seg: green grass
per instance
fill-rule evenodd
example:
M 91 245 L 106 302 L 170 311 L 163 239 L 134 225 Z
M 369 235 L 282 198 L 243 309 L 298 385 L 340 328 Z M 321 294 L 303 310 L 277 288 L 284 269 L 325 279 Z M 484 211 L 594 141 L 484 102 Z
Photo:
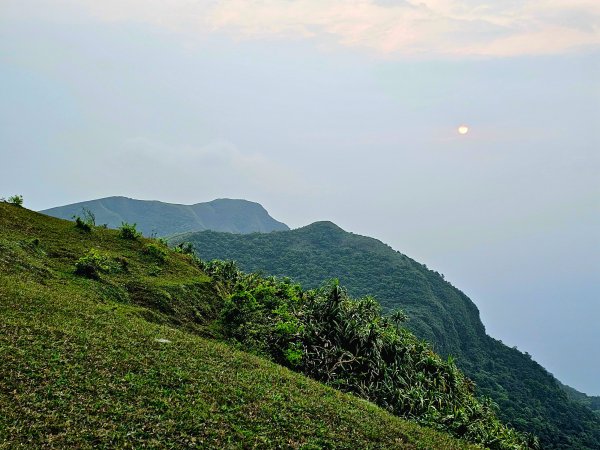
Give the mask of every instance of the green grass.
M 89 233 L 79 232 L 73 224 L 0 202 L 0 432 L 0 448 L 278 448 L 415 448 L 450 449 L 475 448 L 448 436 L 399 419 L 369 403 L 327 387 L 260 358 L 236 350 L 209 338 L 213 332 L 210 326 L 221 300 L 211 280 L 194 265 L 190 257 L 170 252 L 165 262 L 159 264 L 143 251 L 149 240 L 129 241 L 119 239 L 117 231 L 96 229 Z M 127 269 L 118 268 L 93 280 L 74 275 L 74 264 L 91 248 L 95 248 L 112 261 L 127 259 Z

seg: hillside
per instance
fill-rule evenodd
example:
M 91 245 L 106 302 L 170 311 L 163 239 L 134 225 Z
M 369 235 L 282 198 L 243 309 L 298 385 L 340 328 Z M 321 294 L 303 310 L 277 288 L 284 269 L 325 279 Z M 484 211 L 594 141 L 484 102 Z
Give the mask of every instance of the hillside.
M 260 204 L 244 200 L 224 199 L 219 199 L 208 202 L 191 205 L 174 204 L 155 201 L 136 200 L 124 197 L 109 197 L 101 199 L 82 202 L 48 209 L 40 212 L 51 216 L 70 220 L 77 215 L 81 216 L 84 209 L 91 211 L 95 216 L 96 224 L 105 224 L 110 228 L 117 228 L 124 222 L 137 224 L 137 228 L 146 236 L 171 236 L 179 233 L 206 230 L 210 230 L 235 233 L 241 233 L 281 231 L 289 229 L 286 225 L 273 219 Z
M 579 402 L 585 405 L 600 415 L 600 396 L 590 396 L 584 393 L 580 392 L 573 388 L 564 384 L 560 383 L 561 387 L 566 393 L 568 397 L 572 400 Z
M 408 327 L 421 337 L 435 344 L 435 349 L 443 355 L 455 355 L 458 364 L 477 384 L 480 392 L 491 397 L 500 407 L 500 416 L 518 429 L 534 433 L 540 437 L 544 448 L 569 449 L 579 448 L 600 449 L 600 421 L 589 408 L 569 400 L 558 384 L 555 378 L 529 356 L 509 347 L 486 335 L 477 307 L 468 297 L 449 283 L 440 275 L 377 240 L 348 233 L 329 222 L 319 222 L 297 230 L 266 235 L 252 234 L 241 236 L 207 231 L 179 236 L 172 242 L 192 242 L 203 259 L 219 258 L 236 260 L 244 271 L 263 271 L 268 274 L 290 277 L 308 287 L 318 286 L 324 279 L 335 277 L 355 296 L 372 295 L 389 311 L 401 307 L 409 316 Z
M 208 337 L 220 335 L 214 324 L 224 301 L 218 283 L 206 275 L 190 256 L 164 249 L 159 242 L 142 238 L 124 239 L 118 231 L 95 228 L 87 232 L 66 221 L 53 218 L 0 202 L 0 391 L 0 448 L 305 448 L 336 448 L 453 449 L 476 448 L 443 434 L 396 417 L 366 401 L 332 389 L 264 359 L 243 352 Z M 96 273 L 88 265 L 99 257 Z

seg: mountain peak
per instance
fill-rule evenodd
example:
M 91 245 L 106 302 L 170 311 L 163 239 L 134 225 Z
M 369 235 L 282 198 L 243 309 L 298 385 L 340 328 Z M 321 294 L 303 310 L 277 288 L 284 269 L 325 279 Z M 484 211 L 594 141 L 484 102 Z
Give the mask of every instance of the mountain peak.
M 96 216 L 96 222 L 116 229 L 122 222 L 135 223 L 144 235 L 171 236 L 177 234 L 196 231 L 210 230 L 243 234 L 257 232 L 285 231 L 290 229 L 287 225 L 272 218 L 263 206 L 258 203 L 240 199 L 218 199 L 208 202 L 189 205 L 167 203 L 154 200 L 140 200 L 119 196 L 114 196 L 56 207 L 41 211 L 45 214 L 65 219 L 71 219 L 76 215 L 81 215 L 84 209 L 90 210 Z
M 301 228 L 299 229 L 303 230 L 312 231 L 319 230 L 323 231 L 346 232 L 336 224 L 330 221 L 318 221 Z

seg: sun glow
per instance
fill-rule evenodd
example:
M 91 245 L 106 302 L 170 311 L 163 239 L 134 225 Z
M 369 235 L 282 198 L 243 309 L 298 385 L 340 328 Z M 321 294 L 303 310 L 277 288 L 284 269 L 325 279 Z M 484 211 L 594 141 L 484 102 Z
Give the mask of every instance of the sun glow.
M 465 125 L 462 125 L 458 127 L 458 133 L 462 135 L 466 135 L 468 133 L 469 129 L 469 127 Z

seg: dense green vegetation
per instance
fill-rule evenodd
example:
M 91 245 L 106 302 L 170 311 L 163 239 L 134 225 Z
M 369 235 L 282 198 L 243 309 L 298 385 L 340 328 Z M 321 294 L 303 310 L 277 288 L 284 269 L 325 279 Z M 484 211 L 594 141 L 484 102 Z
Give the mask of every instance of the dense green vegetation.
M 242 350 L 276 354 L 279 346 L 258 347 L 230 333 L 239 329 L 243 315 L 231 321 L 238 297 L 250 287 L 247 280 L 254 280 L 256 288 L 289 286 L 289 294 L 280 298 L 287 301 L 303 291 L 288 283 L 225 270 L 229 264 L 210 264 L 204 272 L 202 263 L 183 251 L 168 250 L 159 240 L 123 237 L 119 231 L 94 227 L 85 231 L 74 223 L 48 217 L 5 203 L 0 203 L 0 367 L 0 448 L 107 448 L 191 448 L 428 448 L 461 449 L 471 445 L 440 432 L 394 416 L 374 404 L 343 393 Z M 428 354 L 432 370 L 413 373 L 410 365 L 406 372 L 420 377 L 423 383 L 438 378 L 464 392 L 455 397 L 449 392 L 441 402 L 463 402 L 483 412 L 481 423 L 495 420 L 488 407 L 475 402 L 463 377 L 450 362 L 443 362 L 414 337 L 379 323 L 382 318 L 367 315 L 366 320 L 418 347 L 414 355 Z M 296 369 L 310 359 L 288 345 L 284 364 Z M 496 441 L 488 434 L 491 444 L 499 448 L 508 438 L 519 439 L 515 433 L 498 425 Z M 267 335 L 282 332 L 292 339 L 296 332 L 275 321 L 265 322 Z M 446 428 L 443 420 L 435 421 L 429 407 L 426 414 L 403 414 L 440 428 Z M 482 424 L 466 420 L 463 429 L 453 431 L 473 439 Z M 86 263 L 93 267 L 92 275 L 86 270 L 78 273 L 78 268 Z M 426 396 L 435 394 L 437 387 L 428 385 Z M 237 350 L 217 340 L 237 342 Z M 455 380 L 443 377 L 449 367 Z M 278 309 L 279 317 L 287 317 L 283 307 Z M 256 323 L 251 315 L 248 324 Z
M 556 379 L 530 357 L 486 335 L 477 308 L 469 298 L 445 280 L 442 276 L 374 239 L 347 233 L 330 222 L 321 222 L 296 230 L 266 235 L 252 234 L 243 236 L 208 231 L 183 235 L 173 238 L 173 242 L 191 241 L 203 259 L 235 259 L 242 269 L 248 271 L 263 271 L 269 275 L 288 276 L 308 288 L 318 287 L 323 279 L 338 278 L 352 296 L 359 297 L 373 295 L 388 313 L 401 307 L 408 315 L 407 327 L 420 337 L 434 344 L 434 350 L 445 357 L 453 354 L 458 366 L 478 385 L 478 392 L 493 399 L 500 407 L 500 417 L 518 429 L 538 435 L 544 448 L 571 449 L 583 448 L 594 449 L 600 448 L 600 420 L 590 409 L 580 403 L 571 401 L 560 387 Z
M 220 199 L 209 202 L 192 205 L 173 204 L 156 201 L 144 201 L 121 197 L 110 197 L 102 199 L 88 201 L 52 208 L 41 212 L 52 216 L 69 220 L 77 216 L 82 216 L 87 212 L 92 214 L 97 224 L 105 224 L 111 228 L 117 228 L 123 223 L 136 223 L 139 230 L 146 236 L 168 236 L 178 233 L 203 230 L 212 230 L 237 233 L 266 232 L 288 230 L 286 225 L 273 219 L 260 204 L 243 200 Z
M 523 436 L 502 425 L 495 415 L 492 402 L 477 400 L 472 382 L 459 371 L 450 357 L 446 362 L 431 350 L 430 346 L 399 326 L 407 318 L 400 310 L 389 318 L 381 317 L 379 304 L 373 298 L 351 299 L 337 281 L 320 289 L 305 291 L 287 279 L 265 278 L 252 274 L 246 275 L 236 270 L 231 264 L 218 261 L 204 266 L 208 273 L 225 286 L 228 293 L 222 315 L 221 323 L 225 336 L 245 349 L 268 357 L 274 361 L 342 390 L 369 400 L 399 416 L 406 417 L 491 448 L 505 449 L 537 447 L 537 439 Z
M 573 388 L 569 386 L 565 385 L 561 383 L 561 387 L 566 393 L 569 398 L 585 405 L 594 411 L 598 414 L 600 414 L 600 396 L 590 396 L 584 393 L 580 392 Z

